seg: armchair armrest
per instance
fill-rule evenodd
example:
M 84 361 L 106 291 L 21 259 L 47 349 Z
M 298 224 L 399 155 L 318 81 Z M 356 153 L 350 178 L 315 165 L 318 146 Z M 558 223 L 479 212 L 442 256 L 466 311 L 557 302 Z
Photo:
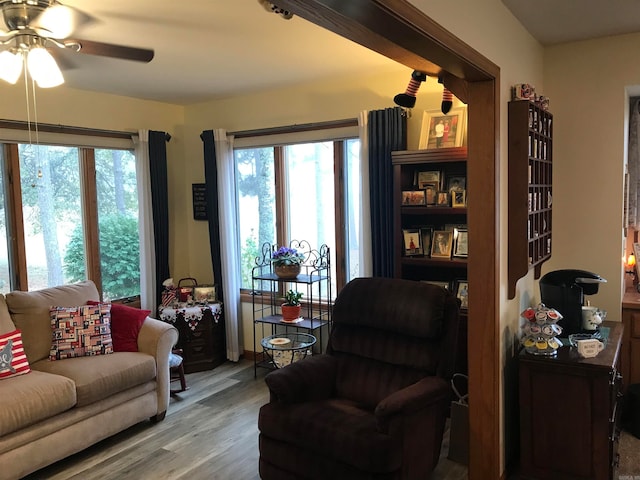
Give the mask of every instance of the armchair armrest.
M 375 411 L 378 427 L 385 432 L 392 417 L 398 414 L 407 414 L 428 408 L 435 403 L 443 401 L 449 401 L 451 397 L 451 387 L 445 380 L 436 376 L 423 378 L 419 381 L 392 394 L 380 401 L 376 407 Z
M 162 321 L 147 317 L 141 327 L 137 341 L 139 351 L 153 356 L 156 361 L 156 373 L 158 408 L 158 415 L 163 416 L 167 409 L 169 404 L 170 386 L 169 357 L 172 347 L 178 342 L 178 331 L 174 326 Z
M 314 355 L 280 369 L 271 372 L 265 377 L 265 381 L 270 391 L 270 402 L 297 403 L 312 400 L 317 400 L 330 397 L 334 389 L 337 366 L 337 362 L 335 358 L 329 355 Z

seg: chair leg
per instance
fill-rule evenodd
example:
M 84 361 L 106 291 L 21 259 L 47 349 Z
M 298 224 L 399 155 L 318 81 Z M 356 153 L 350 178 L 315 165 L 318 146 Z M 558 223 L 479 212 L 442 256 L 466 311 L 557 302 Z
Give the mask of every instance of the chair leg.
M 185 374 L 184 369 L 184 363 L 182 360 L 179 365 L 170 368 L 170 373 L 171 375 L 170 382 L 176 381 L 180 381 L 180 389 L 170 389 L 170 393 L 174 394 L 182 392 L 188 389 L 186 382 Z M 181 354 L 183 350 L 174 350 L 174 354 Z

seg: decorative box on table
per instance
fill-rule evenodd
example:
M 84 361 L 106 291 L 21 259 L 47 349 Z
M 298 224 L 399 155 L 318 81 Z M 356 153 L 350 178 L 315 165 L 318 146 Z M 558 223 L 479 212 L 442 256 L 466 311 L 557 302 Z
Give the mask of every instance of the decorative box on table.
M 203 305 L 189 305 L 185 303 L 179 303 L 171 306 L 161 306 L 157 309 L 161 320 L 175 325 L 179 332 L 179 338 L 177 347 L 183 350 L 184 365 L 185 373 L 189 373 L 212 369 L 223 363 L 226 359 L 226 347 L 222 303 L 211 303 Z

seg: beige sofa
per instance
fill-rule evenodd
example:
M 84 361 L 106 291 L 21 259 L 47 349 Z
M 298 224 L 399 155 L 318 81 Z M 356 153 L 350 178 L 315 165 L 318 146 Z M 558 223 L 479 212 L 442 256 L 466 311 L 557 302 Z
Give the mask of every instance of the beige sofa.
M 17 329 L 21 331 L 24 349 L 32 371 L 26 374 L 0 379 L 0 479 L 16 479 L 35 471 L 144 420 L 158 421 L 163 419 L 169 402 L 169 354 L 178 337 L 177 330 L 169 324 L 147 317 L 141 327 L 137 341 L 139 352 L 122 352 L 53 361 L 49 360 L 52 334 L 49 310 L 51 306 L 72 307 L 86 304 L 88 300 L 99 300 L 98 290 L 91 281 L 30 292 L 12 292 L 4 296 L 0 295 L 0 335 Z

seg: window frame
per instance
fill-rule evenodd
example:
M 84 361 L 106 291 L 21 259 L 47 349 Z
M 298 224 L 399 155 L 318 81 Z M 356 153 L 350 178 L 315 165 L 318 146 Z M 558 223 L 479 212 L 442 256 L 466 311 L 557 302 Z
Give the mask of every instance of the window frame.
M 347 136 L 342 135 L 336 138 L 311 139 L 307 140 L 301 139 L 291 142 L 274 145 L 263 144 L 262 147 L 274 148 L 274 176 L 276 224 L 275 229 L 276 241 L 278 245 L 288 245 L 290 241 L 288 227 L 286 220 L 288 213 L 286 209 L 286 160 L 285 150 L 288 145 L 317 142 L 321 141 L 333 143 L 333 169 L 335 222 L 334 255 L 335 260 L 332 270 L 332 276 L 335 280 L 336 293 L 340 291 L 347 282 L 347 268 L 346 264 L 347 256 L 346 208 L 345 201 L 346 201 L 345 186 L 347 169 L 345 164 L 346 160 L 346 154 L 345 149 L 347 140 L 360 140 L 356 134 Z M 241 287 L 240 291 L 242 300 L 251 302 L 251 288 Z M 234 151 L 250 147 L 242 146 L 234 146 Z M 286 130 L 280 133 L 286 134 Z
M 58 145 L 78 148 L 78 157 L 84 238 L 86 279 L 94 282 L 102 299 L 103 293 L 100 257 L 98 199 L 97 193 L 95 151 L 99 149 L 116 149 L 134 151 L 133 133 L 106 131 L 44 124 L 39 126 L 41 132 L 40 137 L 45 137 L 46 141 L 40 142 L 41 145 Z M 21 181 L 20 173 L 19 144 L 30 142 L 24 140 L 25 132 L 30 127 L 22 122 L 0 121 L 0 142 L 3 148 L 2 165 L 5 185 L 4 192 L 7 233 L 7 243 L 10 283 L 12 290 L 28 291 L 27 262 L 25 244 Z M 113 300 L 114 303 L 125 303 L 139 306 L 141 295 L 137 295 Z

